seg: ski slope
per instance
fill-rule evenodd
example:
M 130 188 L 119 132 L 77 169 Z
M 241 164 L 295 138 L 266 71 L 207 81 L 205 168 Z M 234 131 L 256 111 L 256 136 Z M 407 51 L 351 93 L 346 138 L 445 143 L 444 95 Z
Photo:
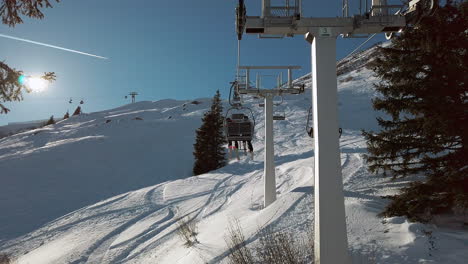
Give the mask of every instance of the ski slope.
M 157 102 L 142 102 L 107 111 L 75 116 L 51 126 L 25 132 L 0 140 L 0 167 L 2 183 L 0 189 L 0 208 L 5 214 L 0 214 L 0 240 L 14 237 L 33 230 L 54 219 L 79 208 L 119 194 L 172 179 L 183 178 L 191 175 L 194 131 L 201 123 L 200 118 L 209 106 L 209 100 L 201 100 L 201 104 L 194 104 L 172 100 L 165 100 Z
M 264 135 L 263 110 L 254 99 L 245 100 L 251 107 L 257 120 L 253 161 L 245 155 L 216 171 L 195 177 L 189 177 L 193 162 L 194 130 L 200 126 L 203 113 L 209 108 L 210 99 L 197 99 L 201 104 L 193 104 L 189 101 L 166 100 L 155 102 L 141 102 L 106 111 L 74 117 L 51 126 L 18 134 L 0 140 L 0 213 L 0 252 L 8 252 L 20 263 L 225 263 L 228 252 L 225 241 L 228 226 L 237 218 L 250 245 L 257 243 L 259 229 L 285 230 L 297 234 L 306 233 L 313 225 L 313 141 L 304 133 L 307 113 L 311 100 L 311 92 L 308 88 L 305 94 L 287 97 L 275 110 L 286 114 L 286 121 L 274 121 L 276 174 L 278 200 L 263 210 L 263 139 Z M 376 114 L 372 109 L 370 100 L 374 96 L 373 83 L 377 81 L 364 66 L 374 50 L 370 49 L 341 64 L 342 70 L 338 80 L 340 124 L 344 131 L 340 141 L 349 246 L 354 263 L 464 263 L 468 257 L 468 231 L 460 227 L 439 227 L 410 222 L 403 217 L 381 218 L 376 216 L 388 202 L 380 196 L 393 194 L 407 182 L 402 180 L 394 181 L 368 173 L 362 155 L 367 152 L 365 142 L 360 133 L 360 129 L 377 129 Z M 176 234 L 177 222 L 184 218 L 196 219 L 198 223 L 198 243 L 188 248 Z M 304 76 L 295 81 L 309 83 L 310 76 Z

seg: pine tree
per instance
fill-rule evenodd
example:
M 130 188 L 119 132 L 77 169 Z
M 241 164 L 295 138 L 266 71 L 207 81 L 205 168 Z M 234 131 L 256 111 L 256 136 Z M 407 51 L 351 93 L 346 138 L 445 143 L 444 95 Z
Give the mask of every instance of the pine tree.
M 61 0 L 0 0 L 0 15 L 2 19 L 2 23 L 12 27 L 23 22 L 21 15 L 33 18 L 43 19 L 44 15 L 41 11 L 42 8 L 51 8 L 52 6 L 50 2 L 54 1 L 58 2 Z M 22 76 L 22 72 L 15 69 L 0 61 L 0 114 L 7 113 L 11 110 L 1 103 L 6 102 L 19 101 L 23 100 L 22 91 L 26 88 L 20 80 L 20 76 Z M 44 73 L 43 79 L 50 81 L 55 80 L 55 72 Z
M 69 112 L 67 111 L 63 118 L 63 119 L 67 119 L 71 116 L 69 116 Z
M 74 112 L 73 115 L 74 116 L 82 114 L 81 113 L 81 108 L 79 105 Z
M 395 178 L 405 177 L 413 175 L 425 175 L 424 180 L 413 182 L 392 199 L 383 214 L 387 216 L 406 216 L 413 220 L 428 221 L 435 214 L 462 212 L 468 212 L 468 83 L 468 3 L 454 3 L 448 1 L 447 5 L 439 9 L 433 17 L 424 18 L 417 28 L 409 29 L 394 39 L 390 47 L 380 49 L 381 55 L 369 65 L 382 80 L 376 87 L 379 96 L 373 100 L 374 109 L 385 112 L 389 118 L 378 118 L 378 122 L 382 130 L 377 133 L 371 131 L 363 133 L 367 140 L 369 154 L 366 158 L 371 172 L 375 173 L 383 171 L 384 175 L 390 174 Z
M 45 125 L 47 125 L 45 126 L 49 125 L 55 124 L 55 121 L 53 115 L 52 115 L 46 123 Z
M 194 151 L 195 163 L 193 169 L 194 175 L 202 174 L 219 168 L 225 166 L 226 162 L 225 155 L 225 139 L 223 131 L 223 124 L 224 118 L 222 114 L 223 110 L 219 89 L 213 98 L 211 109 L 205 113 L 202 119 L 202 125 L 196 132 L 196 142 L 194 145 Z
M 51 2 L 60 2 L 60 0 L 2 0 L 0 7 L 0 14 L 2 18 L 2 22 L 7 25 L 12 26 L 23 23 L 21 16 L 22 15 L 32 18 L 43 19 L 44 15 L 41 10 L 41 8 L 52 8 Z

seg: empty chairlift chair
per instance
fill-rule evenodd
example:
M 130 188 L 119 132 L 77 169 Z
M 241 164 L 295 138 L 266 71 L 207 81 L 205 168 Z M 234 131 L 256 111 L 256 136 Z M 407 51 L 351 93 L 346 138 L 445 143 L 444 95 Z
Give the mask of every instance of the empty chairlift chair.
M 280 111 L 282 112 L 275 112 L 273 115 L 273 120 L 278 121 L 282 121 L 286 120 L 286 116 L 284 111 Z M 283 104 L 284 100 L 283 96 L 280 96 L 281 100 L 279 101 L 273 102 L 274 106 L 278 106 L 282 104 Z M 281 87 L 281 81 L 279 81 L 279 87 Z
M 286 119 L 285 114 L 284 112 L 278 112 L 273 115 L 273 120 L 278 121 L 284 121 Z

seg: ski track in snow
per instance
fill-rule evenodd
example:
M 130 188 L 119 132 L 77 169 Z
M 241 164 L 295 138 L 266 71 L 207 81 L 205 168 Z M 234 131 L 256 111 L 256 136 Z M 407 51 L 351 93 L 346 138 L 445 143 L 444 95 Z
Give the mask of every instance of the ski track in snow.
M 304 129 L 310 102 L 311 91 L 307 89 L 305 94 L 297 96 L 286 96 L 283 104 L 275 107 L 275 111 L 286 113 L 287 121 L 275 122 L 274 128 L 277 201 L 267 208 L 263 208 L 263 140 L 264 134 L 263 113 L 256 100 L 248 99 L 257 120 L 254 144 L 255 156 L 253 160 L 241 152 L 241 161 L 230 161 L 227 166 L 216 171 L 195 177 L 188 177 L 193 163 L 192 150 L 195 129 L 200 125 L 200 119 L 209 106 L 211 99 L 196 99 L 202 104 L 193 104 L 189 101 L 164 100 L 156 102 L 141 102 L 111 110 L 88 114 L 62 121 L 55 125 L 21 133 L 0 140 L 0 169 L 4 183 L 0 187 L 0 211 L 8 213 L 0 215 L 0 252 L 9 252 L 21 263 L 188 263 L 224 263 L 229 252 L 225 244 L 226 229 L 235 218 L 240 222 L 249 245 L 257 244 L 259 229 L 286 230 L 302 236 L 313 227 L 314 170 L 313 163 L 313 141 L 306 134 Z M 403 217 L 385 218 L 376 217 L 388 202 L 380 196 L 393 194 L 409 180 L 392 181 L 369 173 L 362 155 L 366 153 L 366 143 L 360 132 L 361 128 L 376 129 L 375 119 L 376 113 L 371 110 L 370 99 L 374 93 L 371 82 L 376 81 L 369 69 L 357 68 L 338 77 L 340 125 L 345 131 L 340 139 L 341 161 L 350 253 L 355 263 L 461 263 L 468 258 L 468 233 L 466 229 L 450 229 L 410 222 Z M 198 243 L 187 248 L 175 232 L 180 219 L 193 219 L 198 222 Z M 310 75 L 299 78 L 296 82 L 309 82 Z M 368 51 L 358 56 L 370 56 Z M 170 144 L 170 149 L 159 149 Z

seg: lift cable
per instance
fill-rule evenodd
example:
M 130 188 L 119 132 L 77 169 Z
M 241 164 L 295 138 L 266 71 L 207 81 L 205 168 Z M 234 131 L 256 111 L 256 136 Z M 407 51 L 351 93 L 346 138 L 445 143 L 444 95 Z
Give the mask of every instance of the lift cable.
M 355 49 L 350 53 L 341 60 L 343 60 L 347 58 L 353 54 L 357 51 L 364 45 L 369 41 L 375 36 L 378 34 L 376 33 L 373 34 L 365 41 L 361 44 Z
M 237 43 L 237 60 L 236 75 L 236 81 L 239 77 L 239 73 L 240 59 L 240 40 L 238 40 Z

